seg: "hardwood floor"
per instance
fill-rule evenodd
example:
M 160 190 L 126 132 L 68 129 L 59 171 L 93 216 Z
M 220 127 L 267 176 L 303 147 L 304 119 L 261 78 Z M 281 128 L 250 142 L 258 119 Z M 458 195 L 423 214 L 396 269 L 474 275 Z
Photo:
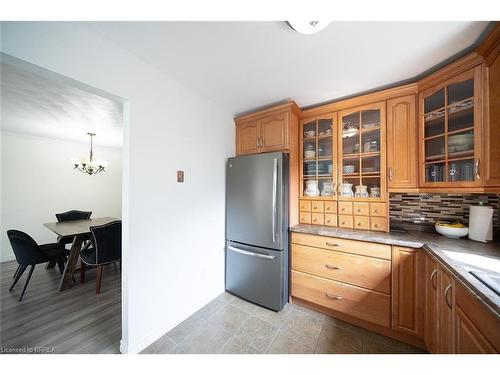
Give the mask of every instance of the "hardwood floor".
M 121 274 L 118 264 L 105 265 L 100 295 L 95 293 L 96 269 L 87 270 L 85 283 L 81 285 L 77 274 L 75 286 L 58 293 L 58 285 L 61 275 L 56 269 L 45 270 L 45 265 L 37 265 L 22 301 L 18 300 L 27 276 L 26 271 L 12 291 L 8 291 L 17 266 L 16 261 L 0 263 L 0 345 L 4 353 L 14 350 L 27 352 L 38 347 L 49 353 L 119 353 L 119 344 L 121 337 Z

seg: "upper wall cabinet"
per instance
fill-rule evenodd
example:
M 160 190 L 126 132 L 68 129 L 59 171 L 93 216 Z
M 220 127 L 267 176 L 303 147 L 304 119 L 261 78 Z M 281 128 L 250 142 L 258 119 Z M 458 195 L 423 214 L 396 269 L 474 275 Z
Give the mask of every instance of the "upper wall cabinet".
M 482 147 L 482 66 L 476 67 L 446 80 L 428 89 L 420 94 L 420 111 L 419 115 L 420 127 L 419 135 L 420 143 L 420 187 L 448 187 L 477 187 L 482 185 L 481 157 Z
M 416 117 L 416 95 L 409 95 L 403 97 L 387 100 L 387 155 L 388 177 L 388 185 L 389 191 L 401 191 L 414 189 L 418 188 L 417 126 Z
M 297 117 L 295 112 L 296 108 L 295 103 L 289 103 L 274 108 L 235 119 L 236 127 L 236 154 L 239 155 L 276 151 L 287 151 L 292 148 L 292 144 L 296 138 L 295 132 L 297 131 Z M 294 136 L 292 140 L 290 134 Z

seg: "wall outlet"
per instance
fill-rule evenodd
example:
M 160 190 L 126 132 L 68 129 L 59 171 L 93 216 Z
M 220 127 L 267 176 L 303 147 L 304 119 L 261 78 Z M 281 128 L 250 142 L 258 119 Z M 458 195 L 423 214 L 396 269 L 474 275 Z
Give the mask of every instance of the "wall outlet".
M 180 170 L 178 170 L 177 173 L 177 182 L 183 183 L 184 181 L 184 171 Z

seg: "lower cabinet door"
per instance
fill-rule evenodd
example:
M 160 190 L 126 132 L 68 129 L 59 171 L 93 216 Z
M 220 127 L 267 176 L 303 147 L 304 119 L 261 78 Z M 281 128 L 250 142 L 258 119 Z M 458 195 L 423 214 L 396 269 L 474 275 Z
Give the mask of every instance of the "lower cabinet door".
M 473 323 L 461 309 L 457 306 L 455 306 L 455 352 L 459 354 L 481 354 L 496 353 L 495 349 L 488 341 L 484 335 L 477 329 Z
M 453 331 L 454 326 L 453 323 L 453 304 L 454 306 L 453 296 L 454 292 L 453 287 L 453 280 L 450 274 L 440 267 L 438 273 L 440 278 L 439 303 L 438 312 L 439 310 L 439 353 L 453 353 L 454 340 Z
M 291 270 L 291 292 L 292 296 L 311 302 L 360 319 L 386 327 L 390 327 L 390 296 L 385 294 L 346 284 Z
M 438 266 L 436 261 L 431 257 L 427 255 L 425 261 L 425 320 L 425 342 L 428 350 L 432 353 L 437 353 L 439 349 L 438 342 L 438 302 L 439 304 L 438 285 L 439 280 L 438 275 Z
M 424 281 L 425 255 L 421 249 L 416 249 L 393 246 L 392 271 L 392 329 L 418 337 L 423 337 L 424 327 Z

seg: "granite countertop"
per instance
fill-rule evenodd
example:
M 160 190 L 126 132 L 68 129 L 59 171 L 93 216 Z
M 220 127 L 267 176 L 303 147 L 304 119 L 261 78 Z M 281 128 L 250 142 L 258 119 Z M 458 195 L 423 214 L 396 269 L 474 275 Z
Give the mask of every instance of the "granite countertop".
M 410 231 L 404 233 L 392 232 L 387 233 L 383 232 L 364 231 L 348 229 L 310 225 L 297 225 L 290 228 L 291 232 L 303 233 L 386 244 L 391 245 L 414 248 L 422 248 L 433 255 L 448 269 L 469 288 L 472 293 L 487 307 L 500 318 L 500 296 L 472 275 L 468 271 L 480 271 L 500 277 L 500 243 L 483 243 L 465 239 L 452 239 L 433 233 Z

